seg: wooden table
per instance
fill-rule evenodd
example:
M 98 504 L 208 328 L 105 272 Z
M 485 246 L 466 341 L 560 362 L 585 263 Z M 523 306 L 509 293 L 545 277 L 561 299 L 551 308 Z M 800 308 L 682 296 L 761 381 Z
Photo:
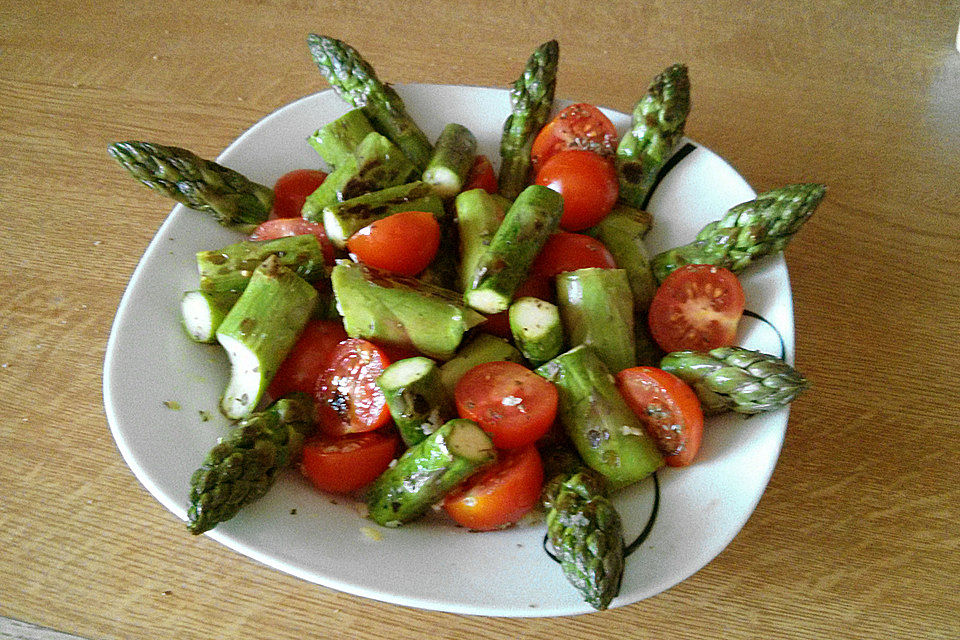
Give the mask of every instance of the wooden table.
M 13 619 L 0 624 L 0 637 L 60 637 L 31 625 L 92 638 L 277 637 L 424 638 L 600 637 L 609 638 L 944 638 L 960 636 L 958 421 L 960 178 L 960 56 L 954 48 L 958 14 L 956 3 L 830 2 L 597 3 L 588 10 L 579 2 L 409 2 L 171 1 L 155 3 L 0 1 L 0 328 L 0 615 Z M 796 364 L 815 384 L 795 405 L 779 464 L 754 515 L 729 547 L 702 571 L 659 596 L 601 614 L 557 619 L 516 620 L 470 617 L 402 608 L 327 590 L 272 570 L 203 537 L 195 538 L 138 484 L 110 437 L 101 400 L 102 363 L 111 321 L 130 275 L 170 206 L 120 172 L 105 153 L 107 143 L 125 138 L 177 142 L 211 158 L 266 113 L 326 86 L 305 53 L 304 36 L 312 30 L 337 36 L 359 48 L 389 81 L 505 86 L 537 44 L 555 36 L 563 49 L 557 95 L 628 111 L 652 74 L 677 59 L 689 63 L 695 88 L 688 134 L 728 159 L 758 191 L 809 179 L 829 184 L 829 196 L 787 252 L 798 324 Z

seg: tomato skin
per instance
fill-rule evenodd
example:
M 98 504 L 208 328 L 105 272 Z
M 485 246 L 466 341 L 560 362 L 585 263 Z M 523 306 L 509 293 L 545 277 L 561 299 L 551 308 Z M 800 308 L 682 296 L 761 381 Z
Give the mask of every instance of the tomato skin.
M 261 223 L 250 235 L 250 240 L 271 240 L 283 237 L 299 235 L 315 235 L 320 243 L 323 252 L 324 260 L 327 265 L 333 265 L 335 260 L 335 250 L 328 238 L 322 224 L 313 223 L 301 218 L 275 218 Z
M 462 376 L 455 387 L 454 398 L 460 417 L 475 421 L 487 432 L 498 449 L 510 449 L 532 444 L 549 430 L 556 415 L 558 396 L 555 385 L 520 364 L 504 361 L 497 361 L 477 365 Z
M 585 103 L 576 103 L 565 108 L 539 132 L 532 145 L 531 160 L 533 169 L 536 173 L 542 165 L 558 152 L 570 149 L 579 149 L 589 151 L 604 156 L 612 156 L 615 152 L 618 139 L 616 128 L 609 119 L 595 106 Z
M 704 419 L 702 408 L 695 392 L 685 383 L 673 374 L 654 367 L 641 366 L 622 370 L 616 376 L 617 385 L 624 398 L 644 426 L 649 435 L 655 440 L 668 465 L 677 467 L 690 465 L 701 445 Z
M 272 215 L 277 218 L 301 218 L 301 211 L 307 197 L 315 191 L 325 179 L 327 175 L 324 171 L 305 169 L 299 169 L 287 173 L 277 180 L 274 186 L 274 201 Z
M 443 504 L 446 513 L 459 524 L 474 531 L 489 531 L 503 528 L 515 523 L 538 503 L 544 479 L 544 474 L 541 457 L 533 444 L 503 452 L 497 462 L 489 468 L 481 471 L 445 497 Z
M 313 394 L 318 376 L 326 369 L 331 353 L 341 341 L 348 338 L 341 321 L 311 320 L 306 326 L 285 360 L 282 362 L 268 388 L 268 393 L 275 399 L 295 391 Z
M 390 363 L 384 352 L 373 343 L 359 338 L 348 338 L 337 345 L 331 354 L 326 368 L 317 378 L 314 389 L 320 428 L 325 434 L 334 436 L 370 431 L 380 428 L 389 422 L 390 415 L 384 395 L 376 383 L 376 379 Z
M 334 493 L 348 493 L 358 490 L 375 480 L 390 464 L 397 454 L 399 438 L 393 429 L 382 429 L 377 431 L 334 437 L 322 435 L 311 437 L 305 442 L 300 467 L 302 472 L 317 489 Z
M 567 232 L 557 232 L 550 236 L 538 255 L 530 269 L 531 273 L 544 277 L 550 281 L 559 273 L 586 268 L 601 268 L 616 269 L 617 265 L 611 253 L 600 241 L 586 235 Z
M 561 228 L 568 231 L 576 231 L 585 229 L 599 222 L 611 211 L 617 200 L 619 193 L 619 182 L 613 162 L 609 159 L 588 151 L 580 150 L 565 150 L 557 153 L 544 163 L 536 174 L 535 183 L 553 189 L 563 196 L 564 208 L 560 223 Z
M 660 347 L 667 352 L 686 350 L 704 351 L 723 346 L 730 346 L 735 343 L 738 324 L 745 307 L 745 294 L 737 276 L 727 269 L 710 265 L 687 265 L 670 273 L 657 290 L 651 303 L 648 316 L 651 335 Z
M 473 166 L 468 174 L 462 191 L 466 191 L 478 188 L 484 189 L 487 193 L 494 194 L 498 192 L 498 181 L 492 164 L 488 158 L 484 155 L 477 155 Z
M 371 266 L 404 275 L 415 276 L 429 266 L 438 251 L 440 239 L 440 227 L 433 214 L 427 212 L 409 211 L 395 214 L 376 221 L 351 236 L 347 242 L 347 249 L 357 256 L 358 261 Z

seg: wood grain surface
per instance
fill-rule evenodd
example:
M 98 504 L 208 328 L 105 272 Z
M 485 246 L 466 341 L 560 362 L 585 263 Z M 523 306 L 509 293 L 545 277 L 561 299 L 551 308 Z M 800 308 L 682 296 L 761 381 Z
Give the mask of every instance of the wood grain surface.
M 940 1 L 618 2 L 308 2 L 304 0 L 234 0 L 137 2 L 0 0 L 0 550 L 0 616 L 90 638 L 279 637 L 412 638 L 960 638 L 960 491 L 958 487 L 960 368 L 960 55 L 954 47 L 960 4 Z M 537 43 L 557 37 L 562 50 L 557 95 L 628 111 L 652 75 L 675 60 L 690 64 L 695 100 L 687 134 L 727 158 L 758 191 L 793 182 L 822 181 L 830 187 L 826 200 L 787 252 L 797 321 L 797 364 L 815 386 L 795 404 L 778 467 L 754 515 L 726 551 L 693 577 L 657 597 L 600 614 L 554 619 L 498 619 L 429 612 L 374 602 L 312 585 L 256 563 L 205 537 L 195 538 L 134 479 L 110 436 L 101 402 L 102 361 L 111 323 L 126 282 L 171 205 L 131 181 L 105 154 L 108 142 L 126 139 L 166 140 L 212 158 L 263 115 L 326 86 L 307 56 L 303 38 L 312 30 L 350 41 L 390 81 L 506 86 Z

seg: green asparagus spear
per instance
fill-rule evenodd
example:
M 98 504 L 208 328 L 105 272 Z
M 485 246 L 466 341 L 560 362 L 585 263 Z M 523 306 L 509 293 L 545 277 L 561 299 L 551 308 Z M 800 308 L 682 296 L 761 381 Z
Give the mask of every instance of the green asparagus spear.
M 437 141 L 432 155 L 426 168 L 423 172 L 423 181 L 432 186 L 441 198 L 448 199 L 457 195 L 463 187 L 468 173 L 473 165 L 476 154 L 477 142 L 472 132 L 460 124 L 450 123 L 443 130 Z
M 361 109 L 352 109 L 342 116 L 328 123 L 316 131 L 308 138 L 308 142 L 328 165 L 335 168 L 354 156 L 357 148 L 368 134 L 374 132 L 373 128 Z
M 274 255 L 278 257 L 281 264 L 295 271 L 302 278 L 313 283 L 324 280 L 327 275 L 322 247 L 314 235 L 298 235 L 263 241 L 241 241 L 216 250 L 198 252 L 196 256 L 202 291 L 218 294 L 240 294 L 247 286 L 254 271 L 267 257 Z
M 511 304 L 508 314 L 510 329 L 516 345 L 532 366 L 536 367 L 553 358 L 562 351 L 564 338 L 559 309 L 549 302 L 533 297 L 520 297 Z
M 108 147 L 109 154 L 144 185 L 195 210 L 212 213 L 220 224 L 248 233 L 267 219 L 272 207 L 274 195 L 272 189 L 253 182 L 234 170 L 204 159 L 185 149 L 138 141 L 116 142 Z
M 278 400 L 264 411 L 253 414 L 239 421 L 206 456 L 200 468 L 190 478 L 190 505 L 188 511 L 188 529 L 194 534 L 200 534 L 235 516 L 241 508 L 265 495 L 283 469 L 288 467 L 299 455 L 305 438 L 315 427 L 315 406 L 309 394 L 296 393 Z
M 763 193 L 753 200 L 734 206 L 720 220 L 709 223 L 698 234 L 692 243 L 670 249 L 655 256 L 651 264 L 655 275 L 661 283 L 674 269 L 689 264 L 708 264 L 727 268 L 737 274 L 762 257 L 782 251 L 802 225 L 813 213 L 825 194 L 825 185 L 808 183 L 790 185 Z
M 518 350 L 506 340 L 486 333 L 480 333 L 469 342 L 457 351 L 456 355 L 440 367 L 441 382 L 449 398 L 453 397 L 456 384 L 467 371 L 480 364 L 503 360 L 523 364 L 523 358 Z
M 420 442 L 455 415 L 455 411 L 452 406 L 441 382 L 439 368 L 434 361 L 424 357 L 404 358 L 389 365 L 377 379 L 377 384 L 384 395 L 392 417 L 405 444 L 409 447 Z
M 633 111 L 631 128 L 620 141 L 617 151 L 617 167 L 620 180 L 620 199 L 633 206 L 642 208 L 659 170 L 682 137 L 686 119 L 690 109 L 690 86 L 687 67 L 681 64 L 674 64 L 656 76 L 649 86 L 647 92 L 636 104 Z
M 586 469 L 578 473 L 562 475 L 554 479 L 547 491 L 547 534 L 565 576 L 591 606 L 604 611 L 618 592 L 624 565 L 624 551 L 622 524 L 618 513 L 605 494 L 603 482 L 594 472 Z
M 197 342 L 204 343 L 216 343 L 216 331 L 239 296 L 233 293 L 219 294 L 198 290 L 185 292 L 181 298 L 181 319 L 183 327 L 191 338 Z
M 706 413 L 713 414 L 730 411 L 748 414 L 754 414 L 778 409 L 792 402 L 809 384 L 801 374 L 777 357 L 738 347 L 722 347 L 706 352 L 684 351 L 669 353 L 661 360 L 661 368 L 676 375 L 688 383 L 698 395 Z
M 345 43 L 330 37 L 310 34 L 307 41 L 310 52 L 321 73 L 342 98 L 355 107 L 361 108 L 376 130 L 392 140 L 409 158 L 421 172 L 426 167 L 432 151 L 428 138 L 407 113 L 402 99 L 391 87 L 378 79 L 374 70 L 360 55 L 357 51 Z
M 531 162 L 530 155 L 533 141 L 539 131 L 547 122 L 553 105 L 559 50 L 557 40 L 551 40 L 538 47 L 530 57 L 522 74 L 514 83 L 510 93 L 511 113 L 505 122 L 500 145 L 501 164 L 498 181 L 500 193 L 513 200 L 528 185 Z
M 456 221 L 459 233 L 459 271 L 458 285 L 461 292 L 467 291 L 471 284 L 475 274 L 477 265 L 484 250 L 489 244 L 501 223 L 510 204 L 506 199 L 488 193 L 482 189 L 473 189 L 459 194 L 455 200 Z

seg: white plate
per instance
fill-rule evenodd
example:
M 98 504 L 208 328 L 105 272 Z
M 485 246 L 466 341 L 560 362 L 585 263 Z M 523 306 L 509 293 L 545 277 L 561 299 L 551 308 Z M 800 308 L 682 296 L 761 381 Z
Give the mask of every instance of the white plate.
M 351 501 L 315 492 L 295 471 L 288 472 L 267 496 L 208 534 L 230 548 L 277 569 L 330 588 L 395 604 L 460 613 L 500 616 L 552 616 L 591 612 L 542 548 L 543 525 L 534 521 L 503 532 L 470 533 L 445 523 L 439 514 L 398 529 L 379 529 L 381 540 L 367 538 L 364 528 L 377 526 L 362 518 Z M 194 253 L 238 241 L 238 235 L 218 226 L 209 216 L 177 205 L 163 224 L 142 258 L 121 301 L 107 347 L 104 371 L 104 402 L 110 426 L 121 453 L 141 483 L 168 509 L 185 521 L 190 475 L 229 423 L 217 412 L 217 401 L 228 379 L 228 362 L 219 347 L 194 344 L 179 325 L 179 296 L 198 285 Z M 785 434 L 787 409 L 746 420 L 733 416 L 709 420 L 698 461 L 687 469 L 661 471 L 661 508 L 649 539 L 627 561 L 621 591 L 611 606 L 623 606 L 666 590 L 702 568 L 732 540 L 754 509 L 772 473 Z M 685 241 L 731 206 L 755 196 L 750 187 L 724 160 L 703 147 L 697 147 L 667 173 L 648 204 L 655 220 L 648 247 L 655 252 Z M 318 166 L 318 158 L 305 140 L 315 129 L 347 111 L 348 106 L 330 90 L 288 104 L 256 124 L 221 154 L 219 161 L 268 186 L 290 169 Z M 410 112 L 433 140 L 447 122 L 460 122 L 476 133 L 480 152 L 496 159 L 502 124 L 510 108 L 506 90 L 455 86 L 411 85 L 397 87 Z M 793 354 L 793 315 L 787 271 L 782 258 L 776 256 L 743 276 L 749 307 L 778 327 L 788 360 Z M 614 498 L 625 522 L 627 541 L 632 540 L 647 522 L 654 496 L 650 479 Z M 745 319 L 740 344 L 779 354 L 782 347 L 775 331 L 763 323 Z M 621 132 L 629 125 L 628 115 L 606 111 Z M 165 406 L 166 400 L 179 403 L 179 410 Z M 190 141 L 167 141 L 187 147 Z

